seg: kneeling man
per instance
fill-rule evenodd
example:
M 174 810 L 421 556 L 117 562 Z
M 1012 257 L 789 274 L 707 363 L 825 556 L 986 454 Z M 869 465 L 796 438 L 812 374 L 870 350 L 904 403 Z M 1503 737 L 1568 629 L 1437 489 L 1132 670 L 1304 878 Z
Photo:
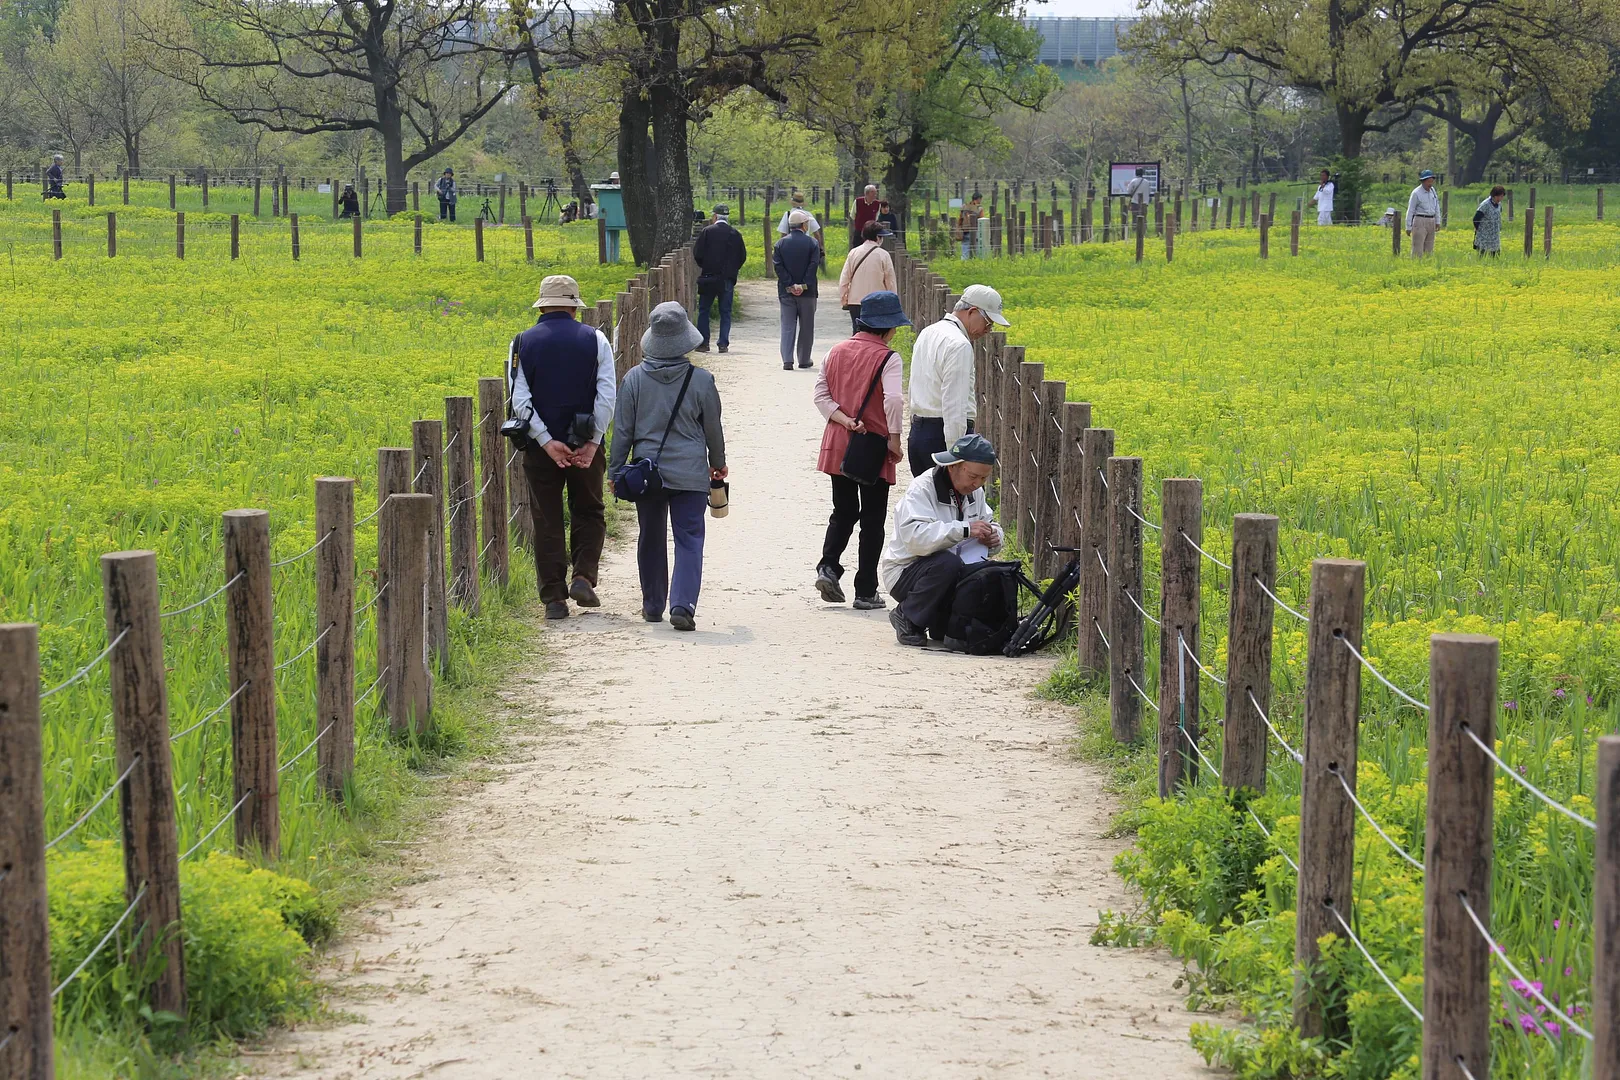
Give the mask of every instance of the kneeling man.
M 901 645 L 924 646 L 930 633 L 941 640 L 957 586 L 967 563 L 980 561 L 1003 546 L 1004 536 L 989 507 L 983 489 L 997 459 L 990 442 L 980 434 L 966 434 L 948 450 L 932 455 L 935 466 L 913 479 L 893 513 L 893 528 L 879 568 L 883 585 L 897 605 L 889 617 Z

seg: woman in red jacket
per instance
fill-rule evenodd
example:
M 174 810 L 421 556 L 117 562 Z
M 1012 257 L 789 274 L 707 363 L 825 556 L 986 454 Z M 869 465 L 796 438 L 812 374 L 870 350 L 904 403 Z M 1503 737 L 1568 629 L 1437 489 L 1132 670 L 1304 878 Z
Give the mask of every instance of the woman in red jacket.
M 815 404 L 827 421 L 816 468 L 831 476 L 833 507 L 815 580 L 817 590 L 828 603 L 844 603 L 841 559 L 857 523 L 860 527 L 854 609 L 875 611 L 886 607 L 878 592 L 878 565 L 884 543 L 889 489 L 895 482 L 895 464 L 901 459 L 900 436 L 903 410 L 901 357 L 887 344 L 899 327 L 911 325 L 895 292 L 878 290 L 863 297 L 854 336 L 832 347 L 819 373 L 815 390 Z M 842 468 L 852 433 L 875 434 L 887 440 L 888 452 L 876 481 L 864 484 L 843 474 Z

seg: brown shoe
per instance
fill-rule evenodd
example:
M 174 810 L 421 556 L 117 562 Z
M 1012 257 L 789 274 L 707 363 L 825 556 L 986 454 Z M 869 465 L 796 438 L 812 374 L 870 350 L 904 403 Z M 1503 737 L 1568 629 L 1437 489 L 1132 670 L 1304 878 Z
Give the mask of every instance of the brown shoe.
M 562 601 L 553 601 L 545 604 L 545 619 L 549 621 L 556 621 L 568 618 L 570 614 L 567 603 Z
M 582 577 L 578 577 L 573 580 L 569 592 L 570 597 L 580 606 L 594 608 L 600 606 L 600 601 L 591 584 Z

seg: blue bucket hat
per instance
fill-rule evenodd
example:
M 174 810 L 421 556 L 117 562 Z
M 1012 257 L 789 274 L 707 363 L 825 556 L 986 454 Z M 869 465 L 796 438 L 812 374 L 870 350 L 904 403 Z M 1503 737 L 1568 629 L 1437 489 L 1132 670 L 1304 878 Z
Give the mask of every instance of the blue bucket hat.
M 1436 178 L 1436 174 L 1431 170 L 1426 169 L 1421 171 L 1419 177 L 1420 182 L 1423 180 Z
M 861 300 L 858 321 L 865 326 L 874 329 L 881 330 L 913 325 L 904 313 L 901 300 L 894 291 L 880 290 L 869 293 Z

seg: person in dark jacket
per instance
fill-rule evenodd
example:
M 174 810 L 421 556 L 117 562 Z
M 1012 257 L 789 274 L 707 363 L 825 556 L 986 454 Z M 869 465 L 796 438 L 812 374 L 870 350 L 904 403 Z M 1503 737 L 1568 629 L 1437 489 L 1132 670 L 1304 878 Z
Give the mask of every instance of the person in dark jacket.
M 43 194 L 44 199 L 65 199 L 63 162 L 65 158 L 60 154 L 55 154 L 51 164 L 46 171 L 47 186 Z
M 661 623 L 667 601 L 671 626 L 680 631 L 694 631 L 696 608 L 702 582 L 705 517 L 711 483 L 726 481 L 728 473 L 719 394 L 713 374 L 692 364 L 686 355 L 701 339 L 681 304 L 669 300 L 653 308 L 640 343 L 644 360 L 625 375 L 617 400 L 611 466 L 616 471 L 629 461 L 650 458 L 657 462 L 664 489 L 635 502 L 639 527 L 637 551 L 644 621 Z M 672 526 L 675 553 L 673 577 L 670 572 L 667 536 Z
M 812 369 L 811 354 L 813 345 L 817 290 L 817 273 L 821 260 L 821 248 L 805 231 L 811 218 L 805 211 L 795 210 L 789 213 L 789 234 L 775 245 L 773 262 L 778 280 L 781 326 L 780 352 L 784 370 L 793 370 L 796 339 L 798 364 L 801 369 Z
M 339 198 L 340 218 L 350 218 L 360 216 L 360 206 L 357 192 L 352 184 L 345 184 Z
M 598 567 L 606 536 L 603 485 L 607 456 L 599 451 L 617 406 L 613 350 L 603 332 L 576 321 L 577 310 L 584 307 L 576 280 L 563 274 L 544 277 L 535 307 L 542 311 L 538 322 L 515 339 L 511 394 L 513 416 L 528 418 L 528 433 L 534 444 L 524 452 L 523 468 L 530 489 L 537 581 L 547 620 L 568 618 L 570 597 L 582 607 L 597 607 Z M 568 516 L 564 516 L 564 492 L 568 501 Z
M 743 237 L 729 222 L 729 207 L 724 204 L 714 206 L 714 220 L 700 232 L 693 249 L 694 259 L 699 268 L 697 328 L 702 340 L 696 351 L 709 352 L 711 305 L 718 301 L 719 311 L 718 351 L 725 354 L 728 350 L 735 287 L 738 276 L 748 257 Z
M 433 187 L 438 198 L 440 210 L 439 219 L 454 222 L 456 218 L 456 206 L 459 194 L 456 185 L 452 168 L 447 167 Z

